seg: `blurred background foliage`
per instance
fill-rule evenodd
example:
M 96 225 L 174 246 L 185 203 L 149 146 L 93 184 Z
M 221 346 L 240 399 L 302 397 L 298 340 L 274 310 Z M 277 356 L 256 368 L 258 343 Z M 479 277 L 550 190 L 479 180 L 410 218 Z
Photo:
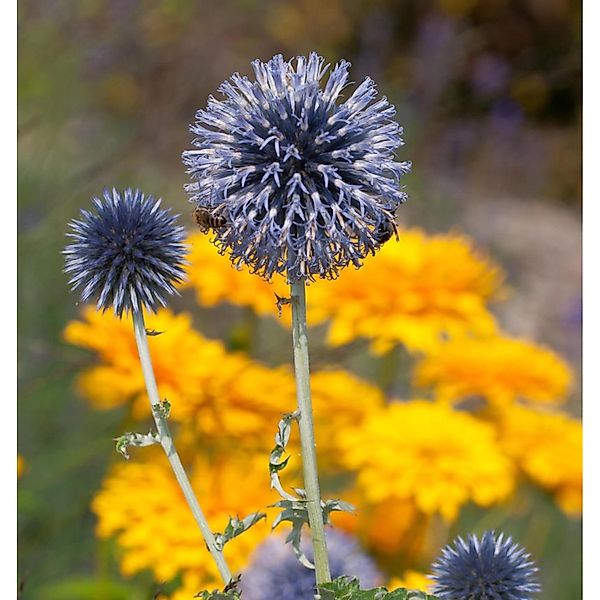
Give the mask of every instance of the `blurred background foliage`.
M 74 394 L 73 377 L 91 361 L 88 355 L 62 341 L 62 329 L 79 313 L 62 272 L 66 222 L 106 186 L 135 187 L 160 195 L 186 217 L 190 211 L 182 186 L 187 180 L 179 155 L 190 143 L 188 125 L 209 96 L 231 72 L 250 73 L 249 61 L 282 52 L 286 57 L 317 51 L 332 62 L 344 57 L 352 62 L 355 82 L 369 74 L 397 108 L 407 142 L 401 158 L 413 160 L 413 172 L 406 180 L 410 201 L 399 211 L 399 222 L 435 233 L 451 230 L 468 233 L 506 269 L 511 296 L 494 310 L 509 334 L 531 337 L 562 352 L 578 374 L 580 362 L 581 46 L 581 3 L 568 0 L 234 0 L 199 2 L 180 0 L 20 0 L 19 5 L 19 201 L 18 205 L 19 450 L 25 461 L 19 485 L 19 573 L 24 599 L 149 598 L 154 585 L 148 573 L 126 581 L 119 575 L 111 543 L 95 539 L 90 503 L 113 457 L 111 441 L 129 418 L 124 407 L 108 412 L 93 411 Z M 534 491 L 536 511 L 511 517 L 511 529 L 547 566 L 545 599 L 580 599 L 580 522 L 566 519 L 547 498 Z M 224 338 L 230 348 L 248 346 L 243 334 L 244 309 L 195 309 L 196 324 L 204 334 Z M 470 507 L 461 514 L 461 529 L 482 520 L 494 527 L 506 522 L 496 512 Z M 267 323 L 262 338 L 270 342 L 262 360 L 277 347 L 287 358 L 287 332 Z M 578 377 L 567 409 L 579 415 Z M 351 365 L 373 360 L 365 353 L 353 356 Z M 178 303 L 183 307 L 193 304 L 189 293 Z

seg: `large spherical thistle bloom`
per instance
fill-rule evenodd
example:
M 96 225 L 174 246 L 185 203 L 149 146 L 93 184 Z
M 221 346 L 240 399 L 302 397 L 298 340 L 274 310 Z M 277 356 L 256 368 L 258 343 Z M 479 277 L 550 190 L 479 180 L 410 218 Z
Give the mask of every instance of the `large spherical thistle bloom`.
M 340 269 L 351 263 L 358 267 L 365 256 L 374 252 L 393 232 L 394 210 L 407 198 L 399 183 L 400 177 L 410 170 L 410 162 L 396 162 L 394 152 L 402 143 L 402 128 L 392 120 L 395 110 L 384 97 L 374 102 L 377 94 L 374 82 L 367 77 L 344 102 L 338 104 L 339 96 L 348 84 L 350 63 L 341 60 L 331 71 L 323 88 L 321 82 L 329 68 L 324 59 L 314 53 L 286 62 L 280 54 L 266 63 L 257 60 L 252 63 L 256 79 L 252 81 L 236 73 L 219 88 L 226 99 L 209 98 L 207 109 L 198 111 L 191 131 L 197 136 L 193 142 L 196 149 L 184 152 L 183 159 L 194 182 L 186 187 L 192 202 L 212 216 L 216 236 L 215 241 L 222 253 L 228 252 L 234 265 L 248 264 L 252 271 L 268 279 L 275 273 L 285 274 L 290 281 L 318 276 L 335 277 Z
M 159 200 L 146 196 L 138 190 L 127 189 L 122 194 L 114 189 L 105 191 L 102 199 L 93 198 L 96 213 L 81 210 L 82 219 L 70 221 L 71 232 L 66 234 L 74 240 L 63 252 L 66 257 L 65 272 L 72 275 L 69 283 L 73 289 L 81 288 L 81 300 L 85 302 L 91 298 L 97 298 L 97 308 L 104 311 L 112 307 L 116 315 L 144 308 L 154 310 L 160 305 L 166 306 L 165 296 L 176 293 L 174 285 L 182 280 L 184 275 L 185 235 L 184 229 L 176 224 L 176 216 L 167 209 L 161 209 Z
M 315 582 L 314 571 L 306 568 L 296 558 L 289 544 L 285 544 L 283 536 L 275 536 L 268 539 L 255 551 L 249 567 L 242 573 L 241 587 L 244 600 L 262 600 L 266 598 L 284 598 L 288 600 L 311 600 L 314 596 Z M 348 535 L 329 528 L 326 533 L 331 572 L 333 578 L 345 575 L 356 577 L 360 580 L 362 588 L 371 588 L 381 584 L 382 578 L 373 560 L 361 550 L 356 541 Z M 302 540 L 302 547 L 308 557 L 312 559 L 312 549 L 307 540 Z
M 480 539 L 473 535 L 468 536 L 466 541 L 459 536 L 454 542 L 443 549 L 440 557 L 432 566 L 431 578 L 435 583 L 431 592 L 442 600 L 530 600 L 541 589 L 536 577 L 537 569 L 530 560 L 530 555 L 522 548 L 513 542 L 509 536 L 505 538 L 503 534 L 496 536 L 493 531 L 487 531 Z

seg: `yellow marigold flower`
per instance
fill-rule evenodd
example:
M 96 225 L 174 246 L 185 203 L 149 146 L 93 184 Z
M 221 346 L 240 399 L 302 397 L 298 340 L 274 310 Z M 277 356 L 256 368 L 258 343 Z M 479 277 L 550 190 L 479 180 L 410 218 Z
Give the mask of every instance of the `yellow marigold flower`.
M 413 570 L 406 570 L 402 577 L 393 578 L 388 585 L 388 589 L 391 591 L 400 588 L 405 588 L 411 590 L 419 590 L 427 593 L 431 591 L 432 581 L 423 573 Z
M 184 313 L 176 315 L 167 309 L 160 309 L 156 315 L 147 315 L 147 328 L 165 333 L 148 338 L 159 391 L 171 404 L 171 419 L 185 425 L 184 436 L 199 434 L 216 440 L 233 437 L 247 445 L 257 445 L 264 449 L 272 447 L 274 431 L 282 413 L 294 411 L 296 404 L 295 380 L 289 367 L 267 367 L 240 353 L 227 352 L 220 342 L 206 339 L 192 327 L 191 317 Z M 116 319 L 111 313 L 99 313 L 91 308 L 84 310 L 84 321 L 70 322 L 65 331 L 66 341 L 94 350 L 103 362 L 84 371 L 78 379 L 79 391 L 97 408 L 111 408 L 133 400 L 135 416 L 144 417 L 150 411 L 132 328 L 128 322 Z M 315 415 L 315 426 L 320 440 L 319 451 L 326 461 L 335 457 L 337 446 L 337 432 L 347 426 L 358 426 L 366 415 L 384 402 L 382 393 L 374 386 L 343 370 L 315 372 L 311 382 Z
M 286 367 L 270 368 L 255 362 L 242 355 L 236 354 L 225 354 L 220 362 L 209 363 L 210 373 L 202 382 L 202 389 L 197 394 L 185 394 L 174 407 L 173 418 L 194 428 L 198 433 L 216 438 L 227 435 L 249 443 L 252 438 L 262 447 L 272 446 L 274 431 L 283 412 L 289 412 L 295 408 L 295 393 L 294 382 Z
M 250 307 L 259 315 L 277 316 L 275 293 L 282 297 L 289 296 L 289 288 L 282 277 L 274 277 L 272 282 L 268 282 L 261 278 L 251 274 L 248 270 L 238 270 L 234 268 L 226 257 L 219 255 L 214 245 L 210 243 L 211 236 L 199 233 L 189 235 L 188 242 L 191 248 L 190 253 L 187 257 L 190 263 L 187 270 L 188 280 L 184 285 L 194 287 L 198 304 L 205 307 L 212 307 L 224 302 L 239 306 Z M 290 318 L 286 310 L 285 321 L 292 322 Z
M 184 425 L 184 435 L 193 440 L 200 433 L 209 433 L 217 438 L 222 431 L 248 444 L 248 436 L 257 437 L 257 447 L 271 449 L 277 424 L 284 413 L 293 411 L 296 407 L 295 382 L 291 373 L 286 367 L 268 368 L 247 360 L 245 365 L 241 365 L 237 375 L 234 370 L 229 376 L 216 377 L 210 390 L 215 403 L 208 405 L 184 399 L 178 417 Z M 343 370 L 316 371 L 311 377 L 311 385 L 315 431 L 318 442 L 318 454 L 321 467 L 331 469 L 339 466 L 339 433 L 347 428 L 357 428 L 371 412 L 384 405 L 384 396 L 377 387 Z M 292 456 L 289 465 L 292 471 L 297 465 L 295 459 L 299 451 L 299 433 L 297 427 L 293 427 L 288 449 Z M 223 412 L 220 417 L 216 409 L 219 405 Z
M 342 458 L 346 467 L 357 472 L 357 485 L 370 503 L 392 500 L 411 500 L 419 510 L 428 515 L 439 512 L 447 520 L 455 519 L 461 506 L 470 500 L 484 507 L 505 499 L 512 490 L 514 481 L 512 466 L 497 444 L 493 426 L 482 422 L 467 414 L 453 410 L 450 406 L 418 400 L 407 402 L 397 402 L 369 416 L 360 428 L 341 433 Z
M 191 317 L 184 313 L 175 315 L 167 309 L 160 309 L 156 315 L 147 315 L 147 327 L 163 334 L 150 337 L 149 343 L 160 394 L 171 402 L 171 418 L 197 428 L 202 434 L 220 437 L 228 434 L 241 438 L 251 435 L 263 436 L 266 427 L 276 422 L 281 413 L 293 409 L 295 402 L 294 382 L 287 368 L 268 368 L 238 353 L 228 353 L 220 342 L 208 340 L 192 328 Z M 67 341 L 96 351 L 103 363 L 85 371 L 78 379 L 78 386 L 82 394 L 98 408 L 110 408 L 133 400 L 135 415 L 141 418 L 150 411 L 132 328 L 127 321 L 120 321 L 109 313 L 99 313 L 89 307 L 84 312 L 84 321 L 70 322 L 65 331 Z
M 373 350 L 382 354 L 400 342 L 412 350 L 427 350 L 436 345 L 442 335 L 462 334 L 467 332 L 485 335 L 495 332 L 495 321 L 485 304 L 500 295 L 503 276 L 499 268 L 474 250 L 468 238 L 451 234 L 428 236 L 418 229 L 400 231 L 401 243 L 389 242 L 373 257 L 368 258 L 360 270 L 345 270 L 337 280 L 312 282 L 307 293 L 309 324 L 314 325 L 329 319 L 328 343 L 335 346 L 347 343 L 359 337 L 370 339 Z M 190 247 L 187 287 L 191 285 L 201 306 L 212 307 L 222 302 L 251 308 L 259 315 L 277 316 L 275 293 L 282 297 L 289 297 L 289 289 L 282 277 L 275 277 L 271 283 L 251 275 L 248 271 L 232 269 L 229 262 L 217 253 L 208 236 L 199 233 L 188 236 Z M 290 322 L 290 312 L 284 309 L 281 320 L 287 326 Z
M 330 467 L 339 465 L 340 444 L 339 439 L 342 432 L 359 427 L 368 415 L 384 406 L 385 402 L 384 395 L 380 389 L 348 372 L 341 370 L 331 370 L 329 371 L 316 371 L 311 376 L 311 389 L 313 406 L 315 431 L 318 442 L 318 455 L 322 462 L 321 466 Z
M 429 236 L 416 229 L 400 231 L 400 242 L 388 241 L 374 257 L 366 259 L 363 267 L 358 270 L 346 269 L 337 280 L 320 282 L 310 286 L 308 295 L 309 323 L 331 319 L 327 340 L 333 346 L 342 345 L 360 337 L 370 339 L 373 352 L 384 353 L 396 344 L 403 344 L 410 350 L 429 350 L 439 342 L 441 336 L 471 333 L 486 335 L 495 332 L 495 321 L 485 304 L 499 295 L 503 275 L 499 268 L 474 250 L 468 238 L 452 234 Z
M 549 349 L 524 340 L 501 336 L 478 339 L 468 338 L 452 340 L 437 347 L 418 363 L 415 369 L 414 381 L 417 386 L 424 387 L 433 386 L 440 399 L 454 401 L 473 396 L 481 396 L 492 402 L 508 403 L 520 398 L 541 403 L 563 403 L 573 377 L 566 362 Z
M 133 462 L 117 465 L 105 480 L 101 490 L 93 500 L 92 509 L 98 518 L 97 533 L 102 539 L 115 536 L 121 550 L 120 565 L 123 574 L 130 575 L 145 569 L 151 569 L 157 581 L 169 580 L 181 571 L 194 571 L 201 579 L 201 586 L 220 586 L 217 568 L 205 546 L 199 530 L 164 456 L 145 448 L 152 458 L 151 462 Z M 197 460 L 190 471 L 190 479 L 213 531 L 223 531 L 230 515 L 243 517 L 252 512 L 262 510 L 278 498 L 269 490 L 269 478 L 264 457 L 245 455 L 217 465 L 203 458 Z M 229 565 L 234 572 L 244 566 L 253 549 L 270 533 L 270 526 L 262 521 L 226 545 L 224 553 Z
M 574 516 L 580 515 L 582 508 L 582 425 L 580 421 L 560 412 L 553 413 L 536 411 L 519 406 L 514 406 L 502 412 L 498 422 L 501 444 L 509 455 L 513 457 L 523 472 L 537 484 L 553 493 L 558 504 L 565 513 Z
M 71 321 L 66 328 L 63 336 L 70 343 L 92 350 L 98 354 L 103 364 L 85 371 L 78 380 L 78 386 L 82 394 L 98 408 L 111 408 L 125 403 L 140 394 L 146 411 L 145 387 L 131 323 L 127 320 L 119 320 L 110 313 L 102 313 L 89 306 L 83 310 L 83 321 Z M 196 387 L 199 379 L 205 378 L 209 370 L 223 358 L 225 351 L 221 343 L 207 340 L 192 329 L 191 317 L 184 313 L 175 316 L 169 309 L 161 309 L 155 314 L 147 315 L 147 329 L 165 333 L 150 337 L 149 341 L 156 376 L 162 395 L 167 397 L 172 404 L 177 404 L 181 396 L 201 393 Z

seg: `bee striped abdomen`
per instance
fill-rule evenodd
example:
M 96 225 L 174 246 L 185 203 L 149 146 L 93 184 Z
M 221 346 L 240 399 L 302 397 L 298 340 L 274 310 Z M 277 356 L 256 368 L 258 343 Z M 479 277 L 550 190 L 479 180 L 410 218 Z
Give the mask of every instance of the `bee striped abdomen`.
M 196 223 L 203 233 L 208 233 L 211 229 L 215 230 L 225 226 L 228 221 L 222 216 L 213 216 L 210 211 L 201 207 L 197 207 L 194 211 L 193 216 Z

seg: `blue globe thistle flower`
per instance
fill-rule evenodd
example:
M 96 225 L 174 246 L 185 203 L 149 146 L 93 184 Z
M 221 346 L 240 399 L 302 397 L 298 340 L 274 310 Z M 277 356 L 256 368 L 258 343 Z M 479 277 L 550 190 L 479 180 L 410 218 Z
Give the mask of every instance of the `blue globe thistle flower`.
M 62 251 L 66 257 L 65 272 L 72 275 L 69 282 L 73 290 L 81 287 L 81 301 L 97 298 L 97 307 L 104 311 L 112 307 L 116 315 L 145 308 L 155 311 L 158 305 L 166 306 L 165 296 L 176 293 L 175 284 L 184 278 L 185 230 L 176 224 L 177 216 L 160 207 L 161 200 L 156 200 L 151 196 L 145 196 L 138 190 L 126 189 L 123 194 L 114 189 L 104 191 L 102 199 L 94 198 L 95 214 L 82 209 L 82 219 L 69 222 L 71 232 L 66 235 L 75 240 Z
M 218 89 L 226 99 L 209 98 L 207 109 L 198 111 L 191 130 L 197 137 L 192 141 L 196 149 L 183 152 L 183 161 L 194 182 L 186 186 L 199 216 L 207 215 L 206 229 L 213 228 L 220 253 L 228 253 L 235 266 L 248 265 L 251 271 L 268 279 L 275 273 L 285 274 L 291 283 L 303 278 L 336 277 L 340 269 L 350 264 L 360 268 L 364 257 L 375 252 L 395 231 L 394 212 L 407 197 L 399 183 L 401 176 L 410 171 L 410 163 L 395 161 L 395 150 L 402 145 L 402 129 L 393 119 L 396 109 L 383 97 L 376 101 L 377 91 L 373 81 L 367 77 L 344 102 L 337 103 L 348 83 L 350 63 L 342 60 L 332 69 L 323 87 L 320 83 L 329 69 L 322 57 L 312 54 L 286 62 L 279 54 L 266 63 L 257 60 L 252 63 L 256 80 L 252 81 L 236 73 Z
M 289 544 L 285 543 L 283 536 L 273 536 L 259 546 L 252 557 L 250 566 L 242 573 L 240 586 L 244 600 L 263 600 L 267 598 L 284 598 L 288 600 L 313 600 L 315 591 L 315 571 L 306 568 L 298 560 Z M 327 544 L 332 578 L 346 575 L 358 578 L 365 589 L 381 585 L 382 577 L 373 560 L 360 549 L 355 539 L 344 533 L 329 528 L 326 533 Z M 309 540 L 303 539 L 300 546 L 309 559 L 312 560 L 312 547 Z
M 514 543 L 510 537 L 505 538 L 502 533 L 497 537 L 493 531 L 488 531 L 479 539 L 474 535 L 469 536 L 466 541 L 459 537 L 452 544 L 445 547 L 437 561 L 432 566 L 431 578 L 435 583 L 431 592 L 441 600 L 530 600 L 533 594 L 541 590 L 536 577 L 537 569 L 524 549 Z

